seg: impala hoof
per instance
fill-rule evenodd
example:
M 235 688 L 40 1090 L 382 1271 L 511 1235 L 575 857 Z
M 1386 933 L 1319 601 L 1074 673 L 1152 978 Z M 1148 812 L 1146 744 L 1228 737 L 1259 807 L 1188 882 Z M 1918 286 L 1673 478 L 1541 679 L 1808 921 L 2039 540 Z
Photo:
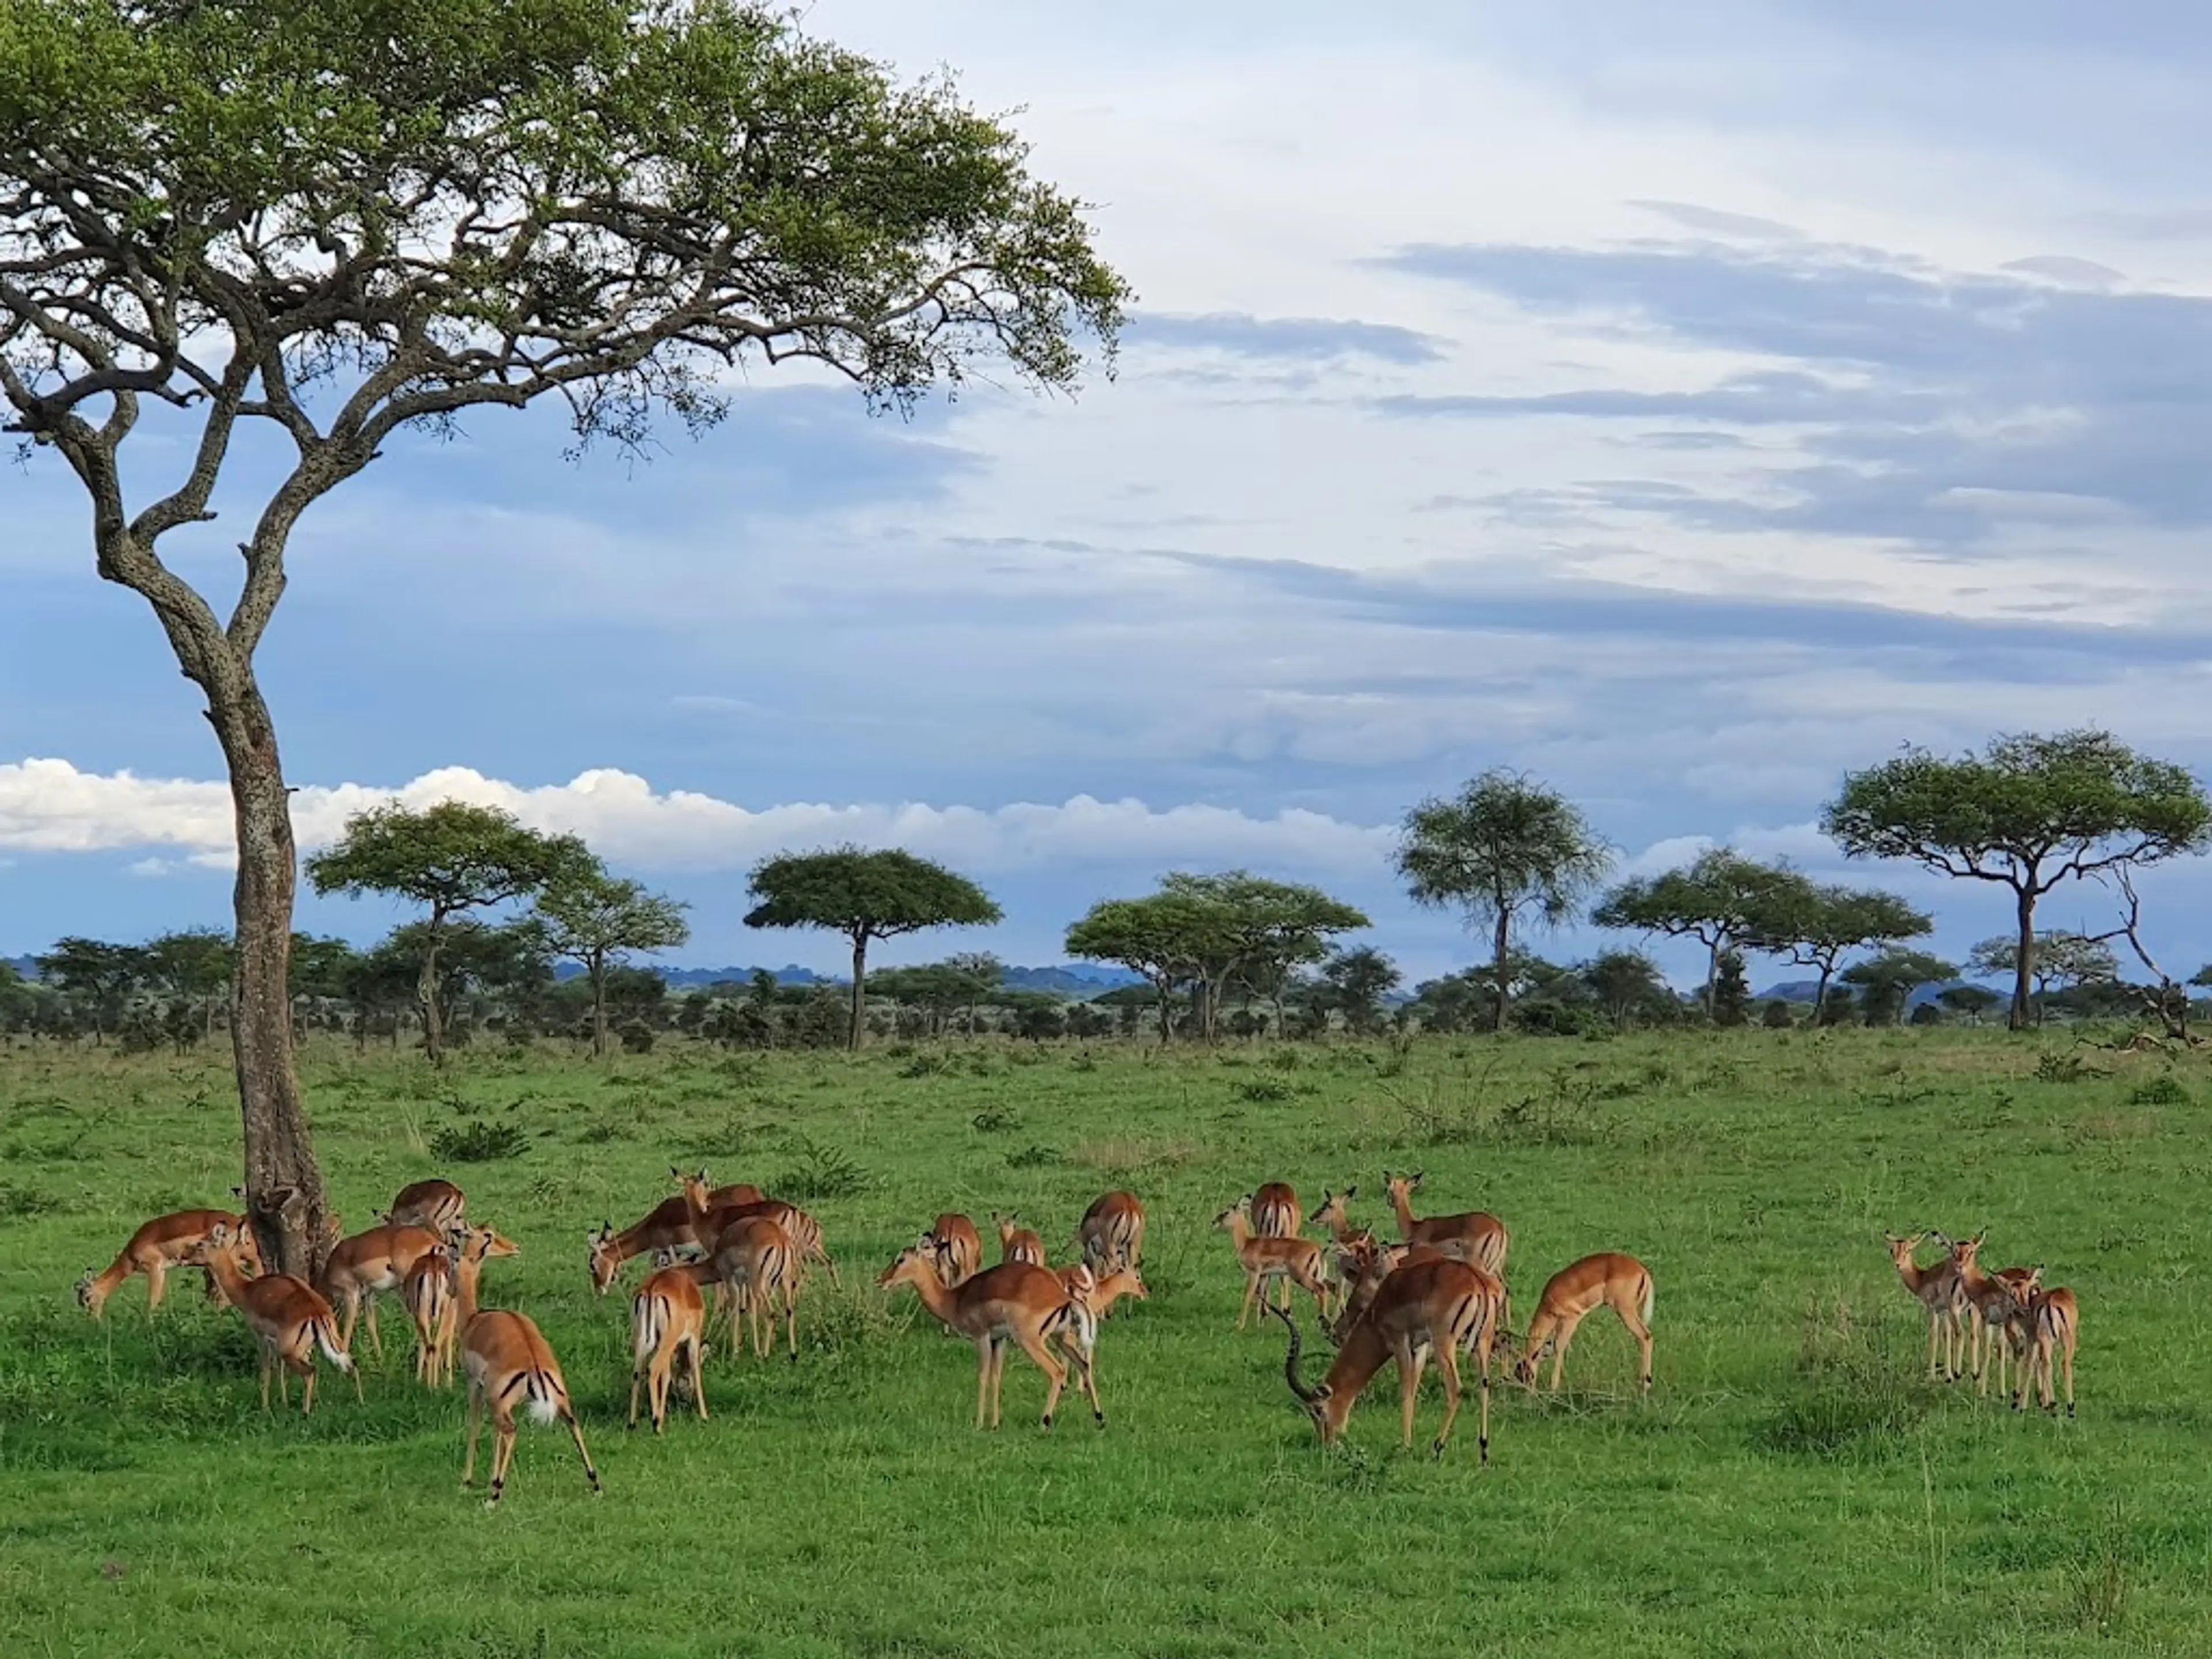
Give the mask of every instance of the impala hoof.
M 1095 1412 L 1094 1416 L 1096 1425 L 1098 1429 L 1103 1431 L 1106 1425 L 1106 1419 L 1103 1412 Z
M 2064 1414 L 2070 1419 L 2075 1417 L 2075 1408 L 2073 1402 L 2068 1401 Z
M 1431 1452 L 1431 1461 L 1440 1461 L 1444 1453 L 1446 1443 L 1440 1438 L 1432 1443 Z
M 1043 1430 L 1049 1431 L 1053 1428 L 1054 1420 L 1053 1416 L 1048 1413 L 1042 1419 L 1042 1426 Z

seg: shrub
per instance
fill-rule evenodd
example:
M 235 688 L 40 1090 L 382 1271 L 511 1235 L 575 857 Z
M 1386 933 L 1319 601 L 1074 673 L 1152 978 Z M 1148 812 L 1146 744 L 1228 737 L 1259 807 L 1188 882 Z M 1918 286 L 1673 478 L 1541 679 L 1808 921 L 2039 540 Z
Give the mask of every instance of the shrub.
M 1241 1081 L 1234 1091 L 1243 1101 L 1257 1103 L 1288 1101 L 1293 1097 L 1294 1091 L 1290 1084 L 1279 1079 L 1262 1077 Z
M 436 1158 L 447 1162 L 470 1163 L 495 1161 L 518 1157 L 527 1148 L 527 1138 L 517 1124 L 478 1119 L 460 1125 L 441 1127 L 430 1136 L 430 1149 Z
M 788 1201 L 803 1202 L 849 1196 L 865 1190 L 870 1182 L 866 1173 L 840 1150 L 817 1143 L 802 1135 L 799 1142 L 799 1164 L 776 1178 L 770 1189 Z
M 2129 1103 L 2137 1105 L 2173 1105 L 2188 1103 L 2191 1099 L 2190 1091 L 2169 1073 L 2144 1083 L 2131 1091 L 2128 1097 Z

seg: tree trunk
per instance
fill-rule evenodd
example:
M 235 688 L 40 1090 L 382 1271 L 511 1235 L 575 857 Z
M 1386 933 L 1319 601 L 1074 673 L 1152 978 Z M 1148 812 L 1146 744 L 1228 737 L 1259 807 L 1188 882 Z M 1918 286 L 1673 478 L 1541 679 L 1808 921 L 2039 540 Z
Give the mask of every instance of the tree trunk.
M 238 857 L 234 900 L 237 961 L 231 1022 L 242 1115 L 247 1210 L 270 1270 L 315 1278 L 327 1249 L 325 1195 L 295 1071 L 289 980 L 297 864 L 288 799 L 273 728 L 258 687 L 242 668 L 222 696 L 210 687 L 210 715 L 227 759 L 235 812 Z
M 1828 991 L 1834 969 L 1832 959 L 1820 963 L 1814 1004 L 1814 1027 L 1819 1027 L 1825 1014 Z
M 1721 940 L 1717 938 L 1709 945 L 1708 977 L 1705 989 L 1705 1006 L 1709 1023 L 1715 1019 L 1717 1013 L 1717 966 L 1722 947 Z
M 865 984 L 865 969 L 867 934 L 863 932 L 853 936 L 853 977 L 849 1046 L 855 1052 L 863 1047 L 866 1021 Z
M 1495 1010 L 1493 1031 L 1501 1035 L 1507 1030 L 1509 1009 L 1510 938 L 1510 910 L 1502 903 L 1498 906 L 1494 933 Z
M 604 953 L 594 953 L 587 963 L 593 997 L 593 1054 L 596 1059 L 604 1060 L 609 1053 L 606 999 L 606 963 Z
M 417 996 L 422 1011 L 425 1052 L 434 1066 L 442 1066 L 444 1057 L 442 1012 L 440 1003 L 437 969 L 445 919 L 444 911 L 434 909 L 428 926 L 424 958 L 418 981 Z
M 1171 1024 L 1170 1009 L 1172 981 L 1161 977 L 1152 981 L 1158 996 L 1159 1019 L 1161 1041 L 1164 1047 L 1171 1041 Z
M 2028 1029 L 2031 1024 L 2031 988 L 2035 963 L 2034 915 L 2036 896 L 2035 888 L 2031 884 L 2016 887 L 2018 929 L 2014 988 L 2008 1026 L 2015 1031 Z

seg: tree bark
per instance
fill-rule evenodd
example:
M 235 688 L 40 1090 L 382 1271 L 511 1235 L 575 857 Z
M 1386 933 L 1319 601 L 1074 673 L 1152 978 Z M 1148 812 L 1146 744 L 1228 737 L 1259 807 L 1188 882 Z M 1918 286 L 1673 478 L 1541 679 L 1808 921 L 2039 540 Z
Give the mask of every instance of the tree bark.
M 1828 991 L 1833 972 L 1832 960 L 1820 964 L 1814 1007 L 1814 1025 L 1818 1028 L 1826 1008 Z
M 866 1020 L 865 1006 L 865 971 L 867 935 L 864 931 L 853 935 L 853 977 L 849 1044 L 851 1049 L 857 1051 L 863 1046 Z
M 2016 887 L 2018 930 L 2014 997 L 2008 1016 L 2008 1027 L 2014 1030 L 2028 1030 L 2031 1024 L 2031 988 L 2035 963 L 2034 919 L 2036 892 L 2032 884 Z
M 1721 950 L 1721 941 L 1717 938 L 1709 945 L 1708 977 L 1705 989 L 1705 1006 L 1709 1023 L 1712 1022 L 1717 1015 L 1717 966 Z
M 425 1053 L 433 1065 L 442 1066 L 444 1056 L 442 1011 L 441 1007 L 437 968 L 446 917 L 444 910 L 434 908 L 428 929 L 424 958 L 418 981 L 417 996 L 423 1014 Z
M 242 1116 L 247 1210 L 264 1260 L 275 1270 L 316 1278 L 328 1249 L 325 1195 L 295 1071 L 289 976 L 297 860 L 280 757 L 265 703 L 248 670 L 240 664 L 225 684 L 210 687 L 210 714 L 226 757 L 234 805 L 238 854 L 234 901 L 237 961 L 231 1022 Z
M 1501 1035 L 1507 1030 L 1509 1012 L 1509 979 L 1510 911 L 1501 902 L 1498 906 L 1494 933 L 1495 1013 L 1493 1031 Z
M 596 952 L 590 959 L 588 965 L 593 996 L 593 1054 L 596 1059 L 604 1060 L 609 1052 L 606 1000 L 606 963 L 604 952 Z

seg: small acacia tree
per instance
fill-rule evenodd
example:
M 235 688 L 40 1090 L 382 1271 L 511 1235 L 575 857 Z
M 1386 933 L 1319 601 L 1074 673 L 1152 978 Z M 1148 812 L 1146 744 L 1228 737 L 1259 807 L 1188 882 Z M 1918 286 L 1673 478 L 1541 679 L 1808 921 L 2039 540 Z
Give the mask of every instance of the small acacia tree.
M 1901 1024 L 1909 996 L 1919 985 L 1955 978 L 1956 965 L 1924 951 L 1893 946 L 1844 969 L 1839 979 L 1860 993 L 1867 1024 Z
M 556 958 L 576 962 L 585 969 L 592 999 L 592 1053 L 602 1060 L 610 1054 L 607 991 L 609 971 L 637 953 L 678 948 L 689 941 L 690 932 L 684 902 L 648 891 L 636 881 L 614 878 L 594 860 L 589 866 L 561 871 L 537 896 L 533 914 L 548 951 Z
M 1851 951 L 1926 936 L 1933 928 L 1933 919 L 1893 893 L 1796 881 L 1778 883 L 1760 905 L 1748 944 L 1763 953 L 1783 957 L 1796 965 L 1816 969 L 1819 975 L 1814 1007 L 1823 1006 L 1843 956 Z
M 1516 917 L 1528 916 L 1551 927 L 1568 921 L 1613 866 L 1613 852 L 1566 798 L 1519 775 L 1493 769 L 1469 782 L 1455 797 L 1425 800 L 1407 812 L 1395 864 L 1415 902 L 1426 907 L 1459 908 L 1470 926 L 1488 926 L 1492 929 L 1495 983 L 1494 1030 L 1507 1029 L 1512 932 Z
M 1193 901 L 1173 894 L 1161 893 L 1141 898 L 1101 901 L 1067 930 L 1064 949 L 1078 958 L 1115 963 L 1144 976 L 1150 983 L 1158 1012 L 1162 1043 L 1171 1040 L 1176 988 L 1198 978 L 1199 918 Z M 1119 1000 L 1116 1006 L 1130 1006 L 1135 1000 L 1115 991 L 1100 1000 Z
M 2030 967 L 2034 1023 L 2042 1024 L 2046 993 L 2053 987 L 2063 989 L 2090 982 L 2116 981 L 2119 973 L 2117 954 L 2106 939 L 2060 928 L 2037 933 Z M 1978 942 L 1969 953 L 1968 966 L 1975 973 L 2016 979 L 2019 962 L 2019 940 L 2012 935 L 1999 935 Z
M 866 1033 L 866 960 L 870 942 L 943 927 L 993 925 L 1003 919 L 1000 908 L 979 886 L 943 866 L 900 849 L 873 851 L 847 846 L 817 853 L 779 855 L 762 862 L 750 875 L 749 891 L 757 902 L 744 919 L 745 927 L 759 928 L 810 927 L 841 933 L 851 944 L 852 980 L 849 1045 L 861 1048 Z
M 418 982 L 426 1053 L 433 1063 L 442 1065 L 445 1054 L 440 955 L 455 918 L 537 895 L 556 882 L 591 868 L 595 861 L 580 840 L 530 830 L 503 810 L 444 800 L 418 812 L 395 805 L 356 814 L 337 844 L 307 860 L 308 878 L 319 895 L 341 891 L 355 897 L 374 891 L 424 906 Z
M 733 0 L 10 0 L 0 8 L 0 402 L 28 442 L 58 453 L 87 495 L 97 572 L 149 602 L 184 674 L 201 693 L 231 781 L 237 833 L 235 1018 L 248 1206 L 272 1266 L 312 1273 L 321 1249 L 324 1194 L 295 1070 L 286 960 L 297 878 L 288 788 L 255 659 L 287 584 L 287 546 L 304 513 L 410 433 L 447 434 L 465 410 L 558 401 L 584 443 L 643 447 L 664 415 L 696 430 L 714 423 L 744 373 L 806 358 L 856 382 L 874 407 L 901 406 L 983 364 L 1044 390 L 1076 385 L 1087 332 L 1110 353 L 1127 289 L 1095 255 L 1081 205 L 1030 176 L 1018 137 L 963 104 L 945 78 L 902 87 L 878 64 L 805 35 L 787 9 Z M 246 503 L 240 583 L 209 594 L 188 581 L 173 556 L 227 491 L 260 491 Z
M 1995 738 L 1982 753 L 1950 761 L 1915 747 L 1877 767 L 1850 774 L 1823 814 L 1822 828 L 1850 855 L 1910 860 L 1951 876 L 2004 884 L 2014 891 L 2017 922 L 2010 1025 L 2017 1030 L 2031 1024 L 2037 902 L 2065 879 L 2128 870 L 2203 848 L 2212 840 L 2212 802 L 2186 768 L 2142 756 L 2105 731 L 2082 730 Z
M 1725 847 L 1711 848 L 1686 866 L 1655 877 L 1632 878 L 1616 886 L 1591 913 L 1595 926 L 1698 940 L 1709 951 L 1704 1001 L 1708 1018 L 1714 1017 L 1723 956 L 1747 944 L 1755 948 L 1784 892 L 1803 884 L 1804 878 L 1778 866 L 1761 864 Z

